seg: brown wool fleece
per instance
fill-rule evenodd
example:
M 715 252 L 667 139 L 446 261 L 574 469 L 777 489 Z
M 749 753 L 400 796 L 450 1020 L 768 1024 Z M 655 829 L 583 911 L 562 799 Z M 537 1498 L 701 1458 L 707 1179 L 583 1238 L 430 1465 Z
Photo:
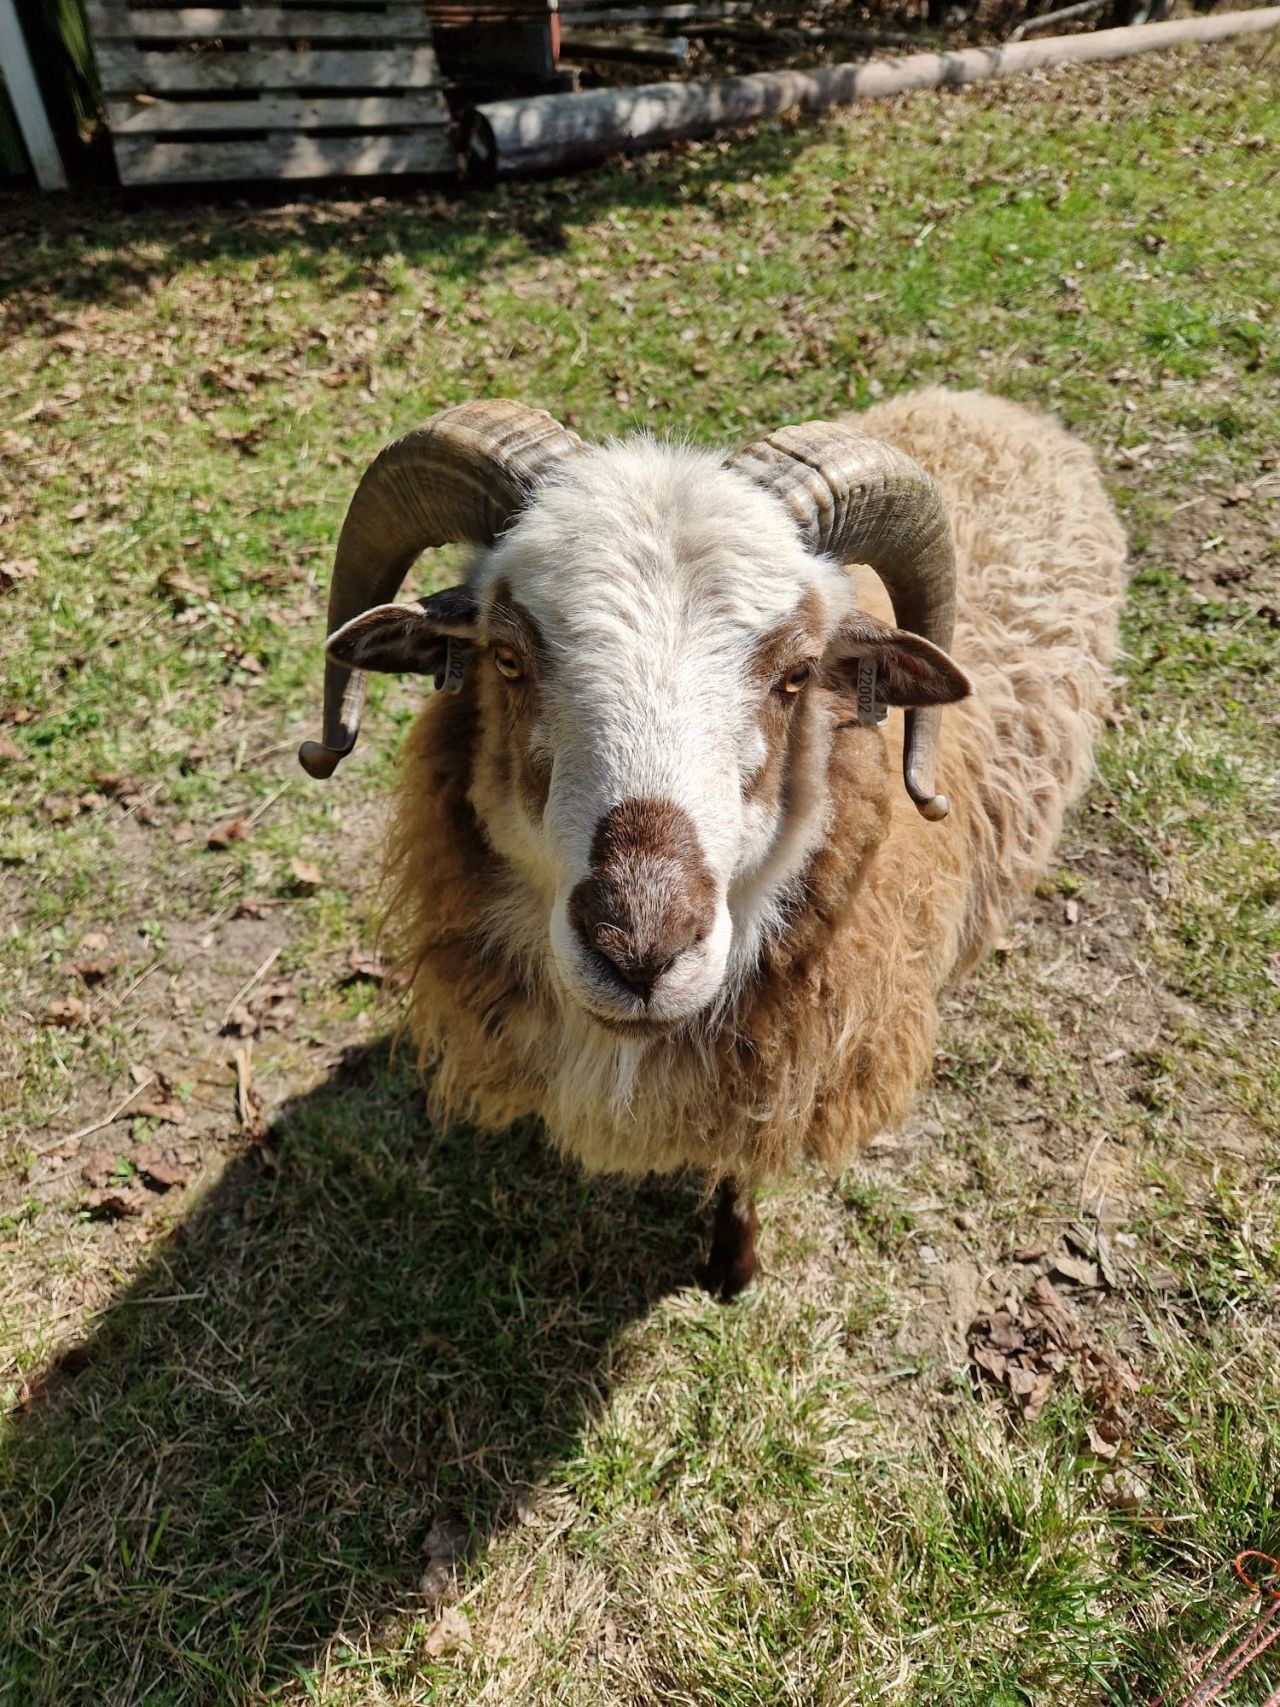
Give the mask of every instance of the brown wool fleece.
M 938 481 L 950 512 L 957 550 L 959 610 L 953 655 L 973 680 L 973 696 L 945 712 L 938 776 L 953 805 L 947 820 L 929 824 L 914 811 L 900 784 L 901 713 L 879 730 L 850 723 L 847 699 L 814 682 L 805 716 L 836 727 L 826 774 L 828 833 L 791 899 L 786 930 L 763 950 L 757 972 L 722 1008 L 647 1046 L 607 1039 L 565 1008 L 536 956 L 503 944 L 503 910 L 535 905 L 488 845 L 480 820 L 512 785 L 511 729 L 490 686 L 473 676 L 459 695 L 437 695 L 422 711 L 408 741 L 389 851 L 390 932 L 412 976 L 411 1026 L 431 1071 L 433 1105 L 493 1129 L 538 1114 L 559 1146 L 591 1168 L 634 1173 L 681 1168 L 757 1182 L 811 1156 L 834 1170 L 878 1131 L 901 1121 L 933 1058 L 940 992 L 987 952 L 1044 871 L 1066 810 L 1088 780 L 1096 721 L 1105 701 L 1124 581 L 1124 538 L 1090 452 L 1048 417 L 988 396 L 932 390 L 875 406 L 857 424 L 913 455 Z M 863 601 L 873 614 L 890 615 L 878 581 L 860 571 Z

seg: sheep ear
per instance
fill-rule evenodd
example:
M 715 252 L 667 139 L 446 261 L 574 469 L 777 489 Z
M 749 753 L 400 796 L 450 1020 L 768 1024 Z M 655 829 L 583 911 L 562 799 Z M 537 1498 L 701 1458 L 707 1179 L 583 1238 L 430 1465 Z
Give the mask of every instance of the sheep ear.
M 858 695 L 861 721 L 862 700 L 875 701 L 881 706 L 921 707 L 951 704 L 966 697 L 973 691 L 969 678 L 946 652 L 917 634 L 891 626 L 861 611 L 844 621 L 829 641 L 822 671 L 834 685 Z
M 465 589 L 455 588 L 409 604 L 386 603 L 366 610 L 337 629 L 326 641 L 326 654 L 332 661 L 354 670 L 389 673 L 438 675 L 445 669 L 450 640 L 466 643 L 475 637 L 479 609 Z

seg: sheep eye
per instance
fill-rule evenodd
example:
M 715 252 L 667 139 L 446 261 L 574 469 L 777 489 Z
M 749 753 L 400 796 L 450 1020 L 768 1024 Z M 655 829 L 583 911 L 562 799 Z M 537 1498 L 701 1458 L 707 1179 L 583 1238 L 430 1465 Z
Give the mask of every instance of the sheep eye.
M 807 661 L 790 670 L 782 677 L 777 685 L 779 691 L 789 696 L 798 695 L 809 679 L 811 674 L 811 665 Z
M 524 667 L 518 654 L 511 647 L 499 646 L 494 649 L 494 660 L 499 673 L 509 680 L 520 680 L 524 675 Z

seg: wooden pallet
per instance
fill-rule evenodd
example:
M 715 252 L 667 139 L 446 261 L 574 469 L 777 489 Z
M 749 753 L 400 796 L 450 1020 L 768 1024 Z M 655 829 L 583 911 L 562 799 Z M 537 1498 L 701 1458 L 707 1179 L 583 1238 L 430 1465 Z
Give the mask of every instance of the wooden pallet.
M 86 0 L 118 172 L 124 185 L 406 173 L 453 174 L 456 157 L 428 23 L 421 5 L 399 0 L 338 0 L 332 4 L 243 4 L 206 10 L 170 5 L 128 6 L 121 0 Z

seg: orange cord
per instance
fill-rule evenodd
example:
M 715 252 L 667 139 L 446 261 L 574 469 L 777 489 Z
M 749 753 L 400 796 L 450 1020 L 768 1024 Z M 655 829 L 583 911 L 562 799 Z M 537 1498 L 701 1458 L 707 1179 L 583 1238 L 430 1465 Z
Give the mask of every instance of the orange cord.
M 1193 1662 L 1176 1686 L 1180 1690 L 1192 1685 L 1191 1692 L 1181 1700 L 1178 1707 L 1207 1707 L 1258 1657 L 1280 1639 L 1280 1560 L 1250 1548 L 1240 1553 L 1233 1562 L 1235 1573 L 1250 1595 L 1235 1610 L 1225 1632 L 1205 1655 Z M 1218 1656 L 1249 1612 L 1266 1600 L 1272 1603 L 1238 1644 L 1219 1661 Z M 1264 1580 L 1258 1583 L 1248 1574 L 1247 1561 L 1259 1561 L 1268 1569 L 1260 1574 Z M 1263 1702 L 1263 1707 L 1280 1707 L 1280 1689 Z M 1153 1706 L 1159 1707 L 1168 1694 L 1166 1690 Z
M 1246 1588 L 1253 1593 L 1280 1600 L 1280 1560 L 1255 1550 L 1246 1550 L 1237 1555 L 1233 1563 L 1237 1575 Z M 1244 1567 L 1244 1561 L 1252 1559 L 1259 1560 L 1269 1567 L 1273 1582 L 1273 1586 L 1263 1586 L 1251 1580 Z

